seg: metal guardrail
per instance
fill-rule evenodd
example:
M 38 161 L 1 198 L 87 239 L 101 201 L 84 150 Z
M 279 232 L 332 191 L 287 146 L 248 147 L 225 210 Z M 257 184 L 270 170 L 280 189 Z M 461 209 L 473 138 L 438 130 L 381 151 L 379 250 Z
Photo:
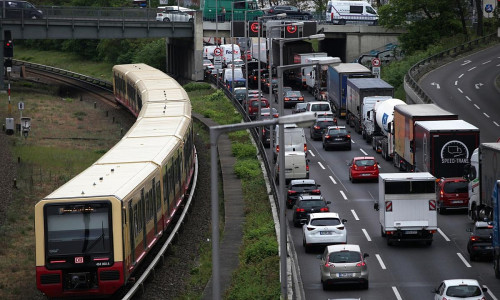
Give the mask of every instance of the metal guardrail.
M 448 62 L 452 58 L 454 58 L 460 54 L 470 51 L 476 46 L 489 43 L 497 38 L 497 33 L 494 33 L 480 38 L 448 49 L 431 56 L 418 62 L 412 66 L 405 76 L 404 79 L 413 90 L 424 103 L 433 103 L 432 99 L 427 95 L 419 85 L 418 81 L 423 75 L 431 70 Z
M 13 65 L 18 66 L 26 66 L 33 69 L 59 75 L 87 83 L 113 93 L 113 87 L 112 83 L 107 81 L 81 74 L 62 69 L 57 68 L 39 64 L 18 60 L 13 60 Z

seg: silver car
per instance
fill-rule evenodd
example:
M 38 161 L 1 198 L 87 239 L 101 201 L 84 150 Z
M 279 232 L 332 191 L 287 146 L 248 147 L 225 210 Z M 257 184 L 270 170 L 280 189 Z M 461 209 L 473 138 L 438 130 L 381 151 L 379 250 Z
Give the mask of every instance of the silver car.
M 368 272 L 368 267 L 364 259 L 370 255 L 361 252 L 359 245 L 347 244 L 342 245 L 332 245 L 326 247 L 324 253 L 320 256 L 321 262 L 320 266 L 321 282 L 324 290 L 327 290 L 330 285 L 338 283 L 353 284 L 360 284 L 363 289 L 368 289 L 369 285 Z
M 156 21 L 171 22 L 193 22 L 193 16 L 184 12 L 177 10 L 164 10 L 164 11 L 157 13 L 156 20 Z

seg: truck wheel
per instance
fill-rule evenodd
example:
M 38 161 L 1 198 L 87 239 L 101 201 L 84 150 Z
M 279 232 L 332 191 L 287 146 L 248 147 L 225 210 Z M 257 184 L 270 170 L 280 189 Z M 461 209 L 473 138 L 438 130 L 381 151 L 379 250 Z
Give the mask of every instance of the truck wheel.
M 367 140 L 367 138 L 366 133 L 363 129 L 361 133 L 362 134 L 362 138 L 365 140 Z
M 473 222 L 476 222 L 478 219 L 478 215 L 477 206 L 474 204 L 473 203 L 471 210 L 471 220 L 472 218 Z
M 381 235 L 382 237 L 386 237 L 386 233 L 384 231 L 382 225 L 381 228 Z

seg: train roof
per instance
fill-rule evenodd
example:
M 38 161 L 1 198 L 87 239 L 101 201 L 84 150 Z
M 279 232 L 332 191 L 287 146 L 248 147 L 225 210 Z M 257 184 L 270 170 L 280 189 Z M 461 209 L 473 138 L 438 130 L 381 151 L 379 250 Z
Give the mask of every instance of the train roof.
M 423 116 L 458 116 L 457 115 L 443 109 L 435 104 L 412 104 L 410 105 L 395 106 L 393 110 L 397 111 L 406 116 L 416 117 Z
M 62 186 L 44 198 L 44 200 L 65 199 L 70 199 L 90 197 L 101 197 L 113 196 L 120 200 L 125 198 L 128 194 L 132 192 L 132 188 L 138 186 L 156 170 L 157 166 L 149 162 L 144 162 L 140 163 L 114 164 L 103 164 L 105 165 L 94 164 Z
M 188 118 L 181 116 L 182 117 L 160 118 L 143 118 L 138 120 L 126 134 L 124 138 L 145 137 L 158 137 L 175 136 L 180 137 L 184 136 L 183 132 L 186 132 L 191 120 Z
M 182 101 L 176 102 L 172 101 L 164 102 L 150 102 L 145 104 L 139 114 L 138 118 L 164 117 L 183 116 L 191 119 L 191 107 L 190 102 L 186 100 L 187 102 Z
M 148 71 L 158 71 L 158 70 L 146 64 L 138 63 L 140 64 L 129 64 L 117 65 L 113 66 L 113 72 L 118 72 L 126 74 L 130 72 L 134 72 L 141 71 L 139 72 Z

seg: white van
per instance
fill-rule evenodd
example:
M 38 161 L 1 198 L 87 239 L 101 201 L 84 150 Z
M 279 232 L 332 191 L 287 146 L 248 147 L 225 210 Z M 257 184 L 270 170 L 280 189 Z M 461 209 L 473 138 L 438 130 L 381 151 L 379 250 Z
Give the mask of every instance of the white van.
M 325 101 L 312 101 L 307 103 L 305 112 L 311 112 L 315 113 L 318 118 L 318 116 L 333 117 L 333 114 L 330 103 Z
M 220 46 L 220 47 L 222 51 L 222 60 L 223 64 L 228 64 L 232 61 L 233 57 L 233 46 L 234 48 L 234 59 L 241 59 L 241 54 L 239 46 L 236 44 L 224 44 Z
M 214 56 L 214 51 L 217 46 L 213 45 L 209 46 L 204 46 L 203 49 L 203 58 L 204 58 L 208 59 L 213 60 Z
M 309 169 L 308 162 L 306 156 L 304 152 L 285 152 L 285 179 L 287 183 L 292 180 L 297 179 L 309 179 Z M 279 172 L 281 171 L 279 165 L 279 160 L 275 165 L 275 179 L 278 184 L 279 178 Z
M 226 68 L 224 69 L 223 78 L 223 82 L 226 82 L 226 80 L 232 80 L 233 72 L 232 68 Z M 244 79 L 242 68 L 234 68 L 234 78 L 237 79 Z
M 334 1 L 330 0 L 327 5 L 326 16 L 326 21 L 335 24 L 344 25 L 348 22 L 367 22 L 376 26 L 378 22 L 378 15 L 376 11 L 368 2 L 364 1 Z
M 292 152 L 304 152 L 307 157 L 307 144 L 304 129 L 296 126 L 295 124 L 285 124 L 284 131 L 285 141 L 285 153 Z M 276 125 L 275 130 L 275 140 L 273 151 L 273 161 L 275 162 L 277 159 L 279 151 L 280 151 L 279 146 L 279 125 Z

